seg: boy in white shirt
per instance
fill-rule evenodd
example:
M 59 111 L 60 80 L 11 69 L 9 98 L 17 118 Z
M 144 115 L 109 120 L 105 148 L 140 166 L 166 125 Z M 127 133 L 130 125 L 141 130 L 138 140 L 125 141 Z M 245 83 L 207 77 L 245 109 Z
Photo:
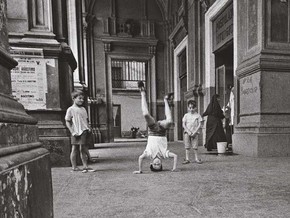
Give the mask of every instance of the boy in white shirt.
M 72 166 L 72 171 L 81 171 L 77 166 L 76 161 L 77 150 L 79 146 L 80 156 L 83 164 L 83 168 L 82 172 L 86 173 L 87 172 L 93 172 L 94 170 L 88 167 L 87 143 L 88 135 L 90 131 L 88 120 L 88 115 L 86 110 L 83 106 L 84 100 L 84 94 L 81 90 L 77 90 L 72 93 L 73 105 L 67 109 L 65 117 L 66 125 L 70 131 L 72 135 L 71 140 L 72 149 L 71 151 L 70 158 Z
M 183 163 L 183 164 L 187 164 L 190 163 L 189 156 L 189 151 L 192 147 L 194 152 L 195 158 L 195 162 L 200 164 L 201 163 L 202 163 L 200 159 L 198 157 L 198 136 L 200 133 L 201 124 L 203 120 L 201 116 L 197 112 L 196 101 L 192 100 L 188 100 L 188 113 L 185 114 L 182 120 L 182 124 L 184 129 L 184 134 L 185 154 L 185 159 Z

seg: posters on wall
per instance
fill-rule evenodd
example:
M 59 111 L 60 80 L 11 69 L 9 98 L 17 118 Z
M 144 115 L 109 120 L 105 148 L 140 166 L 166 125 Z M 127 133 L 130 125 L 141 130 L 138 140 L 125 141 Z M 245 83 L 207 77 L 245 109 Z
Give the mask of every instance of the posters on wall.
M 22 57 L 14 51 L 14 59 L 18 62 L 18 66 L 11 70 L 12 94 L 14 98 L 24 105 L 25 109 L 29 110 L 33 110 L 46 109 L 46 96 L 48 91 L 47 84 L 47 65 L 53 64 L 54 59 L 44 59 L 44 58 L 31 55 L 25 55 L 25 52 L 21 51 Z M 34 52 L 29 54 L 35 54 Z

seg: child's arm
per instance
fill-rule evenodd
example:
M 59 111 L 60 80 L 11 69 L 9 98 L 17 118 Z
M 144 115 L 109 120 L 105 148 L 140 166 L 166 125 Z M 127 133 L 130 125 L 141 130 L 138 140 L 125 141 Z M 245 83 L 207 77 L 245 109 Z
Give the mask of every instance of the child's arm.
M 72 126 L 72 121 L 70 121 L 66 120 L 66 125 L 70 132 L 71 132 L 72 136 L 75 136 L 76 134 L 73 129 Z
M 175 153 L 169 152 L 168 155 L 170 158 L 174 158 L 174 160 L 172 172 L 176 171 L 177 163 L 177 155 Z
M 186 124 L 186 120 L 184 120 L 182 121 L 182 125 L 183 127 L 185 132 L 186 132 L 190 135 L 193 133 L 187 128 Z
M 191 136 L 194 137 L 199 134 L 201 134 L 199 132 L 201 127 L 201 123 L 199 122 L 198 126 L 195 132 L 192 133 Z
M 144 152 L 142 155 L 140 155 L 138 160 L 139 170 L 137 171 L 132 172 L 135 174 L 141 174 L 142 172 L 142 167 L 143 159 L 144 159 L 146 155 Z

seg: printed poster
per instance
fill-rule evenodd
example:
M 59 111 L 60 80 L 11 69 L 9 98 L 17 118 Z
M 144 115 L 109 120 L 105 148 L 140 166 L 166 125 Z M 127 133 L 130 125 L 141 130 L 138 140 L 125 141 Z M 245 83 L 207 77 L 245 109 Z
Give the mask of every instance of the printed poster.
M 30 110 L 46 109 L 46 96 L 48 91 L 47 88 L 47 65 L 55 60 L 50 59 L 23 57 L 17 58 L 15 57 L 16 61 L 18 61 L 18 66 L 11 70 L 12 94 L 14 98 L 24 105 L 25 109 Z

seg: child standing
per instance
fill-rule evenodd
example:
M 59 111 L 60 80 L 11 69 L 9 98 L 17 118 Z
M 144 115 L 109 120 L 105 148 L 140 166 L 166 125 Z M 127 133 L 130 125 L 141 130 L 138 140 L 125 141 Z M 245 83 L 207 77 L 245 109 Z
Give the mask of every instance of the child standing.
M 188 113 L 185 114 L 182 120 L 182 122 L 184 130 L 184 134 L 185 154 L 185 159 L 183 163 L 183 164 L 187 164 L 190 163 L 189 156 L 189 151 L 192 147 L 194 152 L 195 158 L 195 162 L 200 164 L 201 163 L 202 163 L 200 159 L 198 157 L 198 136 L 200 132 L 201 123 L 203 120 L 200 114 L 197 113 L 196 101 L 192 100 L 188 100 Z
M 177 159 L 177 155 L 167 149 L 168 145 L 166 135 L 166 131 L 170 126 L 173 122 L 171 113 L 168 101 L 171 97 L 170 95 L 165 96 L 164 100 L 165 106 L 165 112 L 166 120 L 161 120 L 156 122 L 154 118 L 150 115 L 147 104 L 146 99 L 146 95 L 143 82 L 142 81 L 137 83 L 141 93 L 141 107 L 143 115 L 149 128 L 147 145 L 145 151 L 139 157 L 139 170 L 132 173 L 137 174 L 142 174 L 142 164 L 144 158 L 148 158 L 152 159 L 152 163 L 150 165 L 150 169 L 155 172 L 158 171 L 162 171 L 162 158 L 172 158 L 174 159 L 172 171 L 176 171 Z
M 70 158 L 72 166 L 72 171 L 81 171 L 77 166 L 76 161 L 77 150 L 79 147 L 80 155 L 82 162 L 84 168 L 83 168 L 82 172 L 87 173 L 85 172 L 90 172 L 94 171 L 93 169 L 88 167 L 87 142 L 87 137 L 90 130 L 88 122 L 88 115 L 86 110 L 83 106 L 84 100 L 84 94 L 81 90 L 77 90 L 72 92 L 73 105 L 67 109 L 65 117 L 66 125 L 72 135 L 71 140 L 72 149 L 71 151 Z

